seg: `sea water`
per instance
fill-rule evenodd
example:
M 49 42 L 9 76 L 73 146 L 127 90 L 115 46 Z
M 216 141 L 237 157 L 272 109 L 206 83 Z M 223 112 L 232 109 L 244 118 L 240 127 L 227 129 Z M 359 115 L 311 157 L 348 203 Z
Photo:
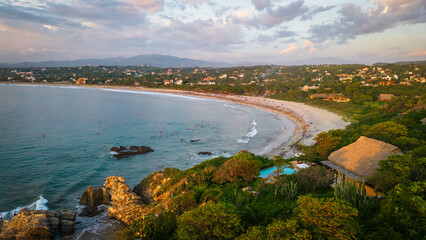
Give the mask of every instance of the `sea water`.
M 230 156 L 242 150 L 250 150 L 263 146 L 267 147 L 269 138 L 279 133 L 283 127 L 273 114 L 267 111 L 223 101 L 179 95 L 124 90 L 87 88 L 26 85 L 0 85 L 0 213 L 7 218 L 24 207 L 31 209 L 78 209 L 79 198 L 89 185 L 101 186 L 108 176 L 123 176 L 131 188 L 151 173 L 167 167 L 186 169 L 207 159 L 219 156 Z M 155 152 L 118 160 L 113 158 L 109 149 L 114 146 L 140 146 L 150 146 Z M 204 151 L 212 152 L 212 156 L 201 156 L 196 153 Z M 193 143 L 189 140 L 200 140 Z

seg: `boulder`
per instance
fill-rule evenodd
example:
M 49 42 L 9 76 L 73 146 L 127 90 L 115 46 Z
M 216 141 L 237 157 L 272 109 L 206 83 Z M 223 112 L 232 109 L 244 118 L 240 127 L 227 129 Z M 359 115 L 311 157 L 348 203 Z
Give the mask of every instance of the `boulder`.
M 110 151 L 117 152 L 120 150 L 118 147 L 114 147 L 110 148 Z
M 83 194 L 81 198 L 80 199 L 80 204 L 84 205 L 95 210 L 98 205 L 107 204 L 108 204 L 110 200 L 110 196 L 107 192 L 105 188 L 101 187 L 89 186 Z
M 67 220 L 63 219 L 62 218 L 60 227 L 61 229 L 61 233 L 66 236 L 67 235 L 71 235 L 73 234 L 75 229 L 74 228 L 75 222 L 71 220 Z
M 61 216 L 60 225 L 61 233 L 66 236 L 66 235 L 70 235 L 74 233 L 74 229 L 76 214 L 78 212 L 71 210 L 62 210 L 61 212 Z
M 154 150 L 147 146 L 131 146 L 130 149 L 128 149 L 122 146 L 118 147 L 120 148 L 115 147 L 111 148 L 111 151 L 116 150 L 114 151 L 118 153 L 112 156 L 118 159 L 126 158 L 131 156 L 141 154 L 145 154 L 151 152 L 155 151 Z
M 210 155 L 213 153 L 209 152 L 199 152 L 198 155 Z
M 72 210 L 67 210 L 63 209 L 61 212 L 61 218 L 62 220 L 66 220 L 75 221 L 76 215 L 76 211 Z

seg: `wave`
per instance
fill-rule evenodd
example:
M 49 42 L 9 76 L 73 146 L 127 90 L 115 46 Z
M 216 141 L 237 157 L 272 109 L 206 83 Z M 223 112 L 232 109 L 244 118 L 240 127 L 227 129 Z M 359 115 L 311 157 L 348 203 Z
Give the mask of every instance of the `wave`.
M 248 143 L 250 139 L 251 138 L 252 138 L 257 135 L 258 132 L 256 128 L 257 124 L 254 119 L 251 124 L 251 126 L 250 131 L 245 135 L 246 136 L 242 138 L 237 140 L 237 143 Z
M 212 100 L 207 98 L 188 96 L 179 94 L 167 93 L 159 92 L 155 92 L 140 90 L 127 90 L 123 89 L 103 88 L 92 88 L 95 89 L 105 91 L 114 92 L 131 93 L 135 94 L 152 95 L 160 95 L 172 97 L 176 97 L 194 100 L 203 101 L 214 101 Z
M 48 203 L 48 200 L 46 199 L 41 195 L 40 195 L 38 200 L 28 205 L 18 207 L 8 212 L 1 212 L 1 216 L 5 219 L 10 219 L 15 215 L 13 214 L 17 214 L 24 208 L 30 210 L 48 210 L 48 208 L 46 204 Z

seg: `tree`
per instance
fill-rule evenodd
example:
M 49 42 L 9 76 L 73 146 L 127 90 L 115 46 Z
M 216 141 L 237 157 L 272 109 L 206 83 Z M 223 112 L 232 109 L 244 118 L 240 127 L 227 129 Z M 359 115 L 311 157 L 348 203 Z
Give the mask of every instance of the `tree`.
M 338 145 L 339 141 L 341 141 L 341 137 L 337 137 L 333 136 L 331 132 L 320 132 L 314 139 L 316 142 L 315 146 L 314 146 L 319 155 L 321 156 L 323 160 L 326 160 L 328 155 L 330 151 Z
M 381 210 L 377 221 L 382 228 L 378 235 L 382 235 L 381 239 L 387 238 L 398 239 L 423 239 L 426 234 L 426 182 L 414 182 L 407 185 L 401 184 L 398 185 L 386 195 L 381 206 Z
M 312 239 L 312 237 L 309 232 L 305 229 L 301 229 L 296 220 L 292 219 L 286 221 L 285 222 L 281 220 L 276 220 L 272 223 L 266 227 L 267 233 L 267 239 L 270 240 L 280 239 L 287 240 L 305 240 Z
M 332 198 L 328 199 L 318 199 L 307 196 L 301 196 L 297 202 L 298 206 L 294 211 L 301 226 L 309 231 L 312 235 L 314 239 L 355 239 L 359 228 L 357 221 L 358 211 L 347 204 L 348 203 L 333 200 Z
M 242 229 L 239 219 L 235 212 L 236 211 L 234 206 L 220 203 L 214 204 L 211 203 L 197 208 L 187 212 L 180 216 L 177 221 L 178 226 L 176 231 L 178 239 L 186 239 L 190 240 L 195 239 L 233 239 Z
M 390 155 L 387 160 L 379 161 L 379 167 L 374 173 L 371 179 L 375 186 L 375 190 L 379 192 L 385 193 L 393 189 L 397 184 L 402 183 L 408 183 L 414 181 L 420 182 L 426 180 L 426 158 L 416 158 L 409 155 Z
M 403 125 L 392 121 L 388 121 L 384 122 L 378 123 L 365 130 L 364 135 L 371 138 L 387 142 L 393 144 L 398 137 L 405 136 L 408 134 L 407 128 Z
M 260 163 L 258 160 L 252 158 L 251 154 L 240 154 L 230 159 L 221 166 L 216 172 L 214 176 L 214 181 L 220 184 L 224 183 L 228 181 L 233 182 L 249 181 L 258 176 L 259 173 Z

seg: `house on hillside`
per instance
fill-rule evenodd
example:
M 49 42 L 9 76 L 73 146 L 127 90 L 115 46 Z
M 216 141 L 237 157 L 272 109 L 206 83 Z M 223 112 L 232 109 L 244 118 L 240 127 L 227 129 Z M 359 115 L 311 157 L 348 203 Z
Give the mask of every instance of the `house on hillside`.
M 81 85 L 85 85 L 88 79 L 89 78 L 79 78 L 76 80 L 76 84 Z
M 378 101 L 390 101 L 394 96 L 395 98 L 394 94 L 380 94 L 378 97 Z
M 326 94 L 314 94 L 310 95 L 311 100 L 312 99 L 317 98 L 323 99 L 327 99 L 328 95 Z
M 375 169 L 379 168 L 378 163 L 381 160 L 386 160 L 389 155 L 402 155 L 401 151 L 396 146 L 377 140 L 363 136 L 361 136 L 357 141 L 334 152 L 329 155 L 328 160 L 330 161 L 321 161 L 324 165 L 333 169 L 338 170 L 342 174 L 351 179 L 361 181 L 365 179 L 367 194 L 372 195 L 376 195 L 369 179 L 372 175 Z

